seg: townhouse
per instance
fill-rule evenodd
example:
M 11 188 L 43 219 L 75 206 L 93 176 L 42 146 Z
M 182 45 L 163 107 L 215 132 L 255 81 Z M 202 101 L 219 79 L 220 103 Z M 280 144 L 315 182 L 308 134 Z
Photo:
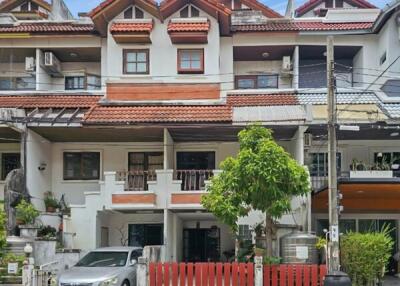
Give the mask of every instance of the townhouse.
M 380 10 L 364 0 L 310 1 L 294 10 L 291 5 L 284 17 L 256 0 L 217 1 L 213 0 L 166 0 L 158 4 L 150 0 L 106 0 L 87 14 L 82 13 L 75 20 L 62 0 L 53 0 L 51 4 L 42 0 L 22 1 L 7 0 L 0 3 L 0 108 L 2 119 L 0 130 L 1 175 L 3 181 L 9 171 L 22 165 L 26 174 L 26 185 L 36 206 L 44 211 L 43 196 L 46 191 L 52 191 L 59 198 L 63 195 L 72 212 L 63 218 L 63 231 L 67 234 L 74 233 L 73 244 L 74 248 L 87 249 L 109 245 L 165 245 L 165 259 L 181 261 L 224 261 L 231 257 L 235 249 L 235 235 L 200 205 L 201 196 L 206 195 L 206 183 L 217 173 L 220 162 L 238 152 L 237 132 L 251 122 L 260 122 L 273 130 L 276 140 L 300 163 L 309 167 L 313 192 L 308 198 L 293 198 L 293 213 L 285 215 L 280 221 L 275 246 L 278 255 L 279 237 L 297 227 L 322 234 L 327 225 L 327 196 L 326 85 L 325 44 L 327 35 L 335 35 L 335 68 L 339 125 L 338 160 L 340 171 L 339 187 L 343 195 L 342 230 L 368 230 L 386 223 L 395 227 L 394 238 L 398 237 L 400 179 L 396 177 L 400 158 L 399 139 L 400 98 L 399 83 L 400 65 L 398 1 Z M 250 228 L 264 219 L 262 214 L 254 212 L 248 217 L 239 219 L 239 237 L 251 240 Z

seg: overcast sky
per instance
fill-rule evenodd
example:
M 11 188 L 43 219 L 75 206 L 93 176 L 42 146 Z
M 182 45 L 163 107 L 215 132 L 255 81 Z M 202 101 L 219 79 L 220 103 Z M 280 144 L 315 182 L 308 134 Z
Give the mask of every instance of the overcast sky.
M 98 5 L 103 0 L 64 0 L 68 5 L 68 6 L 74 14 L 75 16 L 79 12 L 87 12 Z M 284 13 L 286 6 L 287 0 L 260 0 L 267 5 L 271 8 L 281 13 Z M 390 0 L 370 0 L 370 2 L 380 7 L 383 7 L 386 3 L 390 2 Z M 299 5 L 305 2 L 305 0 L 297 0 L 297 5 Z

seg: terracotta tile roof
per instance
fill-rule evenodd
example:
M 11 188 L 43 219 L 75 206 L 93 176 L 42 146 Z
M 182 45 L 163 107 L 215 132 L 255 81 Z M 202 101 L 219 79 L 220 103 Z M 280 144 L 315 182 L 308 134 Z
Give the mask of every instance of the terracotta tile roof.
M 208 32 L 210 27 L 210 23 L 208 22 L 170 22 L 168 25 L 168 32 Z
M 296 95 L 290 94 L 257 94 L 253 95 L 249 94 L 243 94 L 239 95 L 227 95 L 227 104 L 233 106 L 267 106 L 290 105 L 298 105 L 299 103 L 298 99 L 297 99 Z
M 162 123 L 160 122 L 176 123 L 193 122 L 191 123 L 206 122 L 232 122 L 231 108 L 225 105 L 212 105 L 207 106 L 203 105 L 196 105 L 194 106 L 184 105 L 178 106 L 124 106 L 120 107 L 112 106 L 108 107 L 104 106 L 98 106 L 92 109 L 85 117 L 85 123 L 91 124 L 118 123 Z
M 29 96 L 19 95 L 17 96 L 0 96 L 0 108 L 65 108 L 79 108 L 77 107 L 85 108 L 89 108 L 97 104 L 101 97 L 97 95 L 31 95 Z
M 150 33 L 153 27 L 153 23 L 151 22 L 147 22 L 137 23 L 139 22 L 132 23 L 126 22 L 128 23 L 113 23 L 110 29 L 110 32 L 113 33 L 133 32 L 148 32 Z
M 240 25 L 232 26 L 232 31 L 242 32 L 246 32 L 250 31 L 254 32 L 261 31 L 259 32 L 268 31 L 291 31 L 295 32 L 310 31 L 338 31 L 359 30 L 363 30 L 372 28 L 374 22 L 366 22 L 344 23 L 324 23 L 320 21 L 315 21 L 311 22 L 305 21 L 272 21 L 264 24 L 256 24 Z
M 310 1 L 306 1 L 303 5 L 299 6 L 296 10 L 296 12 L 298 15 L 302 15 L 307 12 L 314 8 L 316 6 L 323 2 L 323 0 L 308 0 Z M 351 2 L 356 6 L 360 8 L 375 8 L 377 7 L 365 0 L 352 0 L 348 2 Z
M 105 8 L 109 6 L 115 2 L 119 1 L 121 0 L 104 0 L 104 1 L 100 3 L 100 4 L 90 11 L 88 15 L 91 17 L 95 16 L 97 14 L 103 10 Z M 145 0 L 145 2 L 147 2 L 153 5 L 157 6 L 157 2 L 156 2 L 152 0 Z
M 47 22 L 43 23 L 39 22 L 33 22 L 31 23 L 22 23 L 18 25 L 12 26 L 0 26 L 0 33 L 19 33 L 17 32 L 24 33 L 61 33 L 65 32 L 70 33 L 70 32 L 83 33 L 90 33 L 95 31 L 94 25 L 90 24 L 64 23 L 56 23 Z
M 3 12 L 3 9 L 7 8 L 8 5 L 9 9 L 13 9 L 15 7 L 19 4 L 18 1 L 14 0 L 2 0 L 4 1 L 0 1 L 0 11 Z M 44 0 L 34 0 L 33 2 L 37 3 L 40 6 L 46 9 L 46 10 L 50 10 L 51 8 L 51 4 L 48 2 Z

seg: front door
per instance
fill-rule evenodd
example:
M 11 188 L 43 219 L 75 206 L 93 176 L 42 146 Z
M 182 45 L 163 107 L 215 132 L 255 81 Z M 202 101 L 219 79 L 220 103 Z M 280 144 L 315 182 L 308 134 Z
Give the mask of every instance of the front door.
M 211 228 L 183 229 L 183 260 L 186 262 L 215 262 L 220 260 L 220 229 L 216 227 Z

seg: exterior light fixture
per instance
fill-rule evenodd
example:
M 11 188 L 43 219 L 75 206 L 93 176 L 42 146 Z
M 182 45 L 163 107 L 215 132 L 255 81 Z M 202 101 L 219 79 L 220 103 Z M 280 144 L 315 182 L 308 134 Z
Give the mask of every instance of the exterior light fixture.
M 269 52 L 263 52 L 262 55 L 263 58 L 268 58 L 270 56 Z

